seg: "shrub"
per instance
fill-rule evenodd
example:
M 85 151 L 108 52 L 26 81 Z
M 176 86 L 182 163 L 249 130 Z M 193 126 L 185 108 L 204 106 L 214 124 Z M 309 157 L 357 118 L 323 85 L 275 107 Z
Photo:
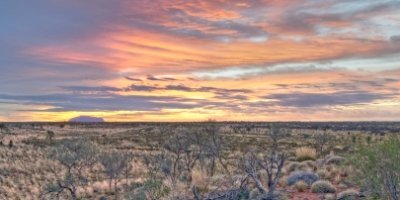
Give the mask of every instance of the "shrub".
M 123 153 L 114 150 L 112 151 L 106 151 L 99 156 L 99 161 L 102 166 L 103 166 L 105 175 L 106 175 L 109 180 L 109 189 L 111 192 L 113 181 L 114 183 L 114 191 L 117 191 L 117 185 L 121 178 L 121 176 L 125 169 L 130 169 L 131 165 L 130 161 L 131 161 L 129 154 Z
M 299 167 L 300 163 L 295 161 L 293 161 L 289 163 L 286 167 L 288 173 L 295 171 Z
M 324 196 L 324 200 L 335 200 L 336 199 L 334 194 L 327 194 Z
M 356 200 L 359 195 L 359 192 L 353 189 L 349 189 L 339 193 L 337 197 L 337 200 Z
M 372 197 L 379 199 L 389 199 L 398 200 L 400 192 L 400 153 L 400 139 L 393 137 L 386 140 L 379 144 L 362 148 L 361 148 L 352 159 L 359 172 L 358 176 L 356 176 Z
M 297 148 L 295 154 L 296 152 L 296 158 L 298 161 L 315 160 L 316 160 L 316 155 L 317 157 L 316 151 L 315 149 L 307 147 L 300 147 L 302 148 Z
M 311 191 L 314 193 L 334 193 L 336 192 L 336 188 L 328 181 L 327 181 L 322 180 L 314 182 L 311 186 Z
M 332 156 L 328 156 L 326 159 L 325 163 L 326 165 L 333 164 L 338 165 L 344 162 L 346 160 L 343 157 L 334 155 L 330 155 Z
M 88 185 L 89 181 L 88 175 L 83 172 L 90 170 L 96 163 L 98 156 L 97 154 L 98 150 L 97 146 L 85 139 L 67 139 L 59 142 L 49 153 L 49 158 L 58 161 L 65 170 L 55 171 L 53 172 L 56 173 L 57 180 L 46 185 L 42 194 L 51 196 L 54 195 L 57 197 L 61 194 L 65 192 L 69 193 L 71 199 L 75 200 L 79 199 L 78 196 L 78 189 L 83 188 Z
M 53 140 L 55 133 L 52 131 L 48 130 L 47 133 L 46 138 L 50 144 L 51 142 L 52 144 Z
M 331 177 L 331 173 L 326 170 L 319 170 L 315 173 L 322 179 L 330 179 Z
M 298 182 L 301 181 L 303 181 L 309 185 L 313 184 L 313 183 L 319 179 L 319 177 L 315 174 L 311 172 L 301 171 L 303 172 L 295 172 L 291 173 L 287 179 L 287 183 L 289 186 L 293 185 Z
M 302 171 L 315 171 L 317 168 L 315 161 L 309 160 L 301 162 L 297 168 L 297 170 Z
M 161 179 L 152 176 L 146 180 L 143 184 L 143 187 L 145 192 L 150 199 L 159 199 L 169 194 L 171 190 L 168 186 L 165 185 Z
M 305 182 L 303 181 L 299 181 L 294 184 L 294 188 L 299 192 L 303 192 L 310 186 Z

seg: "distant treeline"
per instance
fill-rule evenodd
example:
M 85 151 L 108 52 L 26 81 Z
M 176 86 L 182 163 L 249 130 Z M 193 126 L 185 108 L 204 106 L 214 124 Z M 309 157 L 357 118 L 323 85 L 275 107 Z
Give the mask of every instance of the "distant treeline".
M 373 121 L 369 122 L 365 121 L 359 122 L 244 122 L 228 121 L 224 122 L 210 121 L 205 121 L 203 122 L 113 122 L 91 123 L 82 123 L 60 122 L 18 122 L 0 123 L 0 127 L 12 127 L 14 126 L 22 128 L 38 128 L 50 125 L 63 127 L 67 125 L 73 127 L 97 128 L 113 126 L 126 127 L 134 127 L 146 125 L 153 126 L 163 126 L 167 125 L 171 126 L 188 125 L 196 125 L 203 126 L 201 125 L 212 123 L 212 124 L 229 125 L 233 127 L 250 129 L 257 128 L 267 128 L 271 126 L 274 126 L 287 129 L 304 129 L 321 130 L 344 131 L 358 131 L 369 132 L 374 134 L 395 133 L 400 133 L 400 122 L 381 122 Z

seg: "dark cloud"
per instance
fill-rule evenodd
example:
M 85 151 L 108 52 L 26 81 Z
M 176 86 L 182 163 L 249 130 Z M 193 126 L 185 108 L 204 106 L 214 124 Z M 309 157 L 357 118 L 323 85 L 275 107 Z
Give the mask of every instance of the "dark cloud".
M 62 86 L 59 88 L 61 88 L 68 91 L 81 92 L 113 92 L 122 91 L 122 89 L 116 87 L 102 86 Z
M 265 96 L 265 99 L 276 100 L 278 105 L 282 106 L 297 107 L 307 107 L 330 106 L 344 105 L 359 104 L 370 103 L 376 100 L 391 98 L 393 96 L 386 94 L 375 93 L 364 91 L 354 91 L 350 92 L 346 92 L 324 93 L 289 93 L 273 94 Z
M 374 88 L 374 89 L 381 90 L 390 89 L 390 88 L 387 84 L 391 83 L 400 82 L 400 80 L 392 78 L 377 78 L 374 80 L 363 80 L 359 79 L 349 80 L 345 82 L 318 83 L 310 83 L 288 84 L 274 84 L 277 88 L 278 89 L 289 89 L 293 90 L 302 89 L 312 89 L 323 90 L 346 91 L 355 91 Z
M 237 100 L 244 101 L 249 99 L 249 97 L 245 95 L 238 95 L 226 93 L 222 94 L 215 95 L 217 96 L 215 97 L 219 99 L 232 100 Z
M 167 108 L 172 109 L 176 108 L 183 109 L 188 109 L 200 106 L 199 105 L 193 104 L 186 104 L 191 99 L 187 99 L 175 97 L 147 96 L 137 95 L 119 95 L 113 94 L 101 95 L 67 94 L 36 95 L 6 95 L 0 95 L 0 99 L 10 101 L 14 101 L 17 103 L 21 103 L 29 105 L 36 104 L 52 106 L 56 108 L 49 109 L 46 111 L 71 111 L 75 110 L 82 111 L 115 111 L 120 110 L 143 111 L 159 110 L 163 108 Z
M 154 81 L 175 81 L 179 80 L 171 77 L 161 77 L 163 78 L 156 77 L 152 75 L 148 75 L 147 78 L 147 80 Z
M 142 79 L 138 78 L 134 78 L 127 76 L 124 77 L 124 78 L 131 81 L 142 81 Z
M 182 85 L 168 85 L 163 89 L 167 90 L 171 90 L 184 91 L 190 92 L 192 91 L 196 91 L 197 89 L 189 87 Z
M 375 2 L 359 6 L 354 6 L 355 2 L 339 2 L 341 1 L 319 2 L 312 3 L 303 5 L 295 6 L 288 11 L 286 13 L 283 17 L 276 22 L 273 22 L 273 25 L 280 30 L 285 31 L 289 33 L 293 32 L 298 33 L 302 33 L 313 34 L 317 32 L 317 26 L 338 26 L 345 25 L 350 26 L 357 23 L 362 24 L 372 15 L 395 10 L 400 8 L 400 1 L 393 1 Z M 314 8 L 322 6 L 326 7 L 326 12 L 321 12 L 315 13 Z M 348 7 L 348 9 L 336 10 L 338 9 L 330 9 L 338 6 Z
M 400 35 L 393 35 L 395 36 L 391 36 L 390 39 L 392 42 L 400 42 Z
M 134 91 L 147 91 L 149 92 L 157 90 L 171 90 L 189 92 L 209 92 L 218 94 L 235 93 L 248 93 L 252 92 L 252 90 L 244 89 L 228 89 L 213 87 L 191 87 L 180 84 L 172 84 L 164 86 L 152 85 L 144 85 L 134 84 L 124 89 L 127 91 L 131 90 Z
M 204 92 L 208 92 L 225 93 L 248 93 L 252 92 L 252 90 L 246 89 L 228 89 L 212 87 L 201 87 L 196 89 L 198 91 Z
M 148 85 L 144 85 L 134 84 L 124 89 L 127 91 L 144 91 L 151 92 L 151 91 L 163 89 L 162 87 Z

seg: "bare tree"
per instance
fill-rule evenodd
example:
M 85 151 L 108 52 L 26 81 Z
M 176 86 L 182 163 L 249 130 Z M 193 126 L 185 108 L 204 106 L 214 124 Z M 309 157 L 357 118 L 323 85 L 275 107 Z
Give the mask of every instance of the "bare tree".
M 289 136 L 289 134 L 290 134 L 288 130 L 275 127 L 276 126 L 271 125 L 269 129 L 266 130 L 266 134 L 271 140 L 271 144 L 272 144 L 270 148 L 271 151 L 275 152 L 279 150 L 279 142 L 283 139 Z
M 162 152 L 154 154 L 150 153 L 145 154 L 143 157 L 143 162 L 145 165 L 148 173 L 151 174 L 157 174 L 162 173 L 163 177 L 164 176 L 170 177 L 172 174 L 172 158 L 166 152 L 162 151 Z
M 174 184 L 183 172 L 179 168 L 184 170 L 187 174 L 187 181 L 189 185 L 192 180 L 192 171 L 198 161 L 200 160 L 204 153 L 204 143 L 203 138 L 199 129 L 195 127 L 188 127 L 184 128 L 180 127 L 175 129 L 173 133 L 166 141 L 164 147 L 170 155 L 172 163 L 172 168 L 171 177 Z
M 318 155 L 322 155 L 324 151 L 325 146 L 327 145 L 331 138 L 327 130 L 325 128 L 322 133 L 318 132 L 315 132 L 313 136 L 314 142 L 314 147 L 316 150 Z
M 171 179 L 174 184 L 176 183 L 179 176 L 180 176 L 181 172 L 178 168 L 180 167 L 181 161 L 182 158 L 184 153 L 188 147 L 185 136 L 183 134 L 173 133 L 173 134 L 169 136 L 164 145 L 164 147 L 169 153 L 171 157 L 172 166 L 171 171 L 171 176 L 170 174 Z
M 104 169 L 104 172 L 107 176 L 109 180 L 109 188 L 111 192 L 112 186 L 113 184 L 114 186 L 114 191 L 117 192 L 117 185 L 119 181 L 120 181 L 122 177 L 120 176 L 127 171 L 123 171 L 126 170 L 131 169 L 131 159 L 129 155 L 125 153 L 116 151 L 113 151 L 109 152 L 105 152 L 99 156 L 99 160 Z
M 282 175 L 282 170 L 285 162 L 287 158 L 286 154 L 278 151 L 279 147 L 279 141 L 287 136 L 288 132 L 286 130 L 278 129 L 271 127 L 267 132 L 272 141 L 272 145 L 269 151 L 266 155 L 258 155 L 253 151 L 252 151 L 245 155 L 241 162 L 241 167 L 244 171 L 254 182 L 256 186 L 260 193 L 264 195 L 264 200 L 272 200 L 277 198 L 275 193 L 276 187 Z M 265 179 L 267 184 L 265 187 L 263 184 L 262 177 L 260 177 L 260 171 L 263 170 L 267 173 Z
M 204 154 L 205 146 L 203 138 L 201 132 L 201 130 L 197 128 L 191 128 L 193 129 L 189 129 L 189 133 L 185 136 L 187 137 L 186 142 L 186 148 L 184 152 L 183 160 L 184 164 L 184 167 L 187 173 L 187 182 L 189 187 L 192 181 L 192 173 L 193 169 L 198 161 L 199 161 Z
M 53 141 L 53 140 L 55 133 L 53 131 L 49 130 L 47 132 L 46 138 L 48 141 L 50 145 Z
M 242 162 L 242 168 L 247 175 L 253 180 L 256 186 L 260 193 L 264 195 L 263 199 L 267 200 L 272 199 L 270 200 L 276 199 L 276 187 L 282 175 L 282 170 L 287 157 L 284 153 L 275 153 L 269 154 L 265 156 L 257 156 L 254 152 L 250 152 L 243 158 Z M 267 184 L 265 187 L 262 180 L 264 177 L 260 177 L 260 171 L 263 170 L 267 173 L 265 179 Z
M 147 168 L 147 177 L 143 185 L 139 191 L 139 193 L 133 193 L 134 197 L 142 192 L 148 198 L 153 200 L 157 200 L 166 195 L 170 192 L 170 188 L 166 186 L 162 181 L 166 178 L 172 178 L 172 160 L 170 156 L 165 152 L 162 152 L 154 154 L 148 154 L 144 155 L 143 160 Z M 131 199 L 138 199 L 135 197 Z M 144 198 L 139 198 L 140 200 Z
M 208 125 L 204 127 L 204 131 L 206 134 L 204 140 L 205 141 L 206 141 L 205 145 L 206 151 L 207 149 L 206 156 L 210 159 L 209 174 L 211 176 L 213 176 L 215 172 L 216 168 L 217 162 L 221 165 L 228 174 L 230 174 L 229 167 L 228 169 L 228 164 L 224 157 L 224 147 L 225 145 L 222 134 L 221 135 L 220 128 L 215 124 L 208 124 Z
M 89 181 L 86 175 L 86 170 L 93 166 L 97 161 L 97 147 L 89 141 L 81 139 L 74 139 L 70 140 L 65 140 L 60 142 L 57 146 L 53 148 L 48 157 L 57 161 L 62 165 L 63 169 L 62 171 L 58 171 L 52 170 L 56 177 L 56 181 L 47 185 L 44 189 L 43 196 L 50 194 L 55 194 L 57 198 L 66 191 L 70 196 L 72 200 L 78 199 L 77 193 L 77 189 L 87 185 Z
M 130 153 L 124 153 L 125 161 L 126 165 L 123 168 L 123 172 L 125 179 L 125 184 L 128 185 L 128 180 L 130 175 L 133 168 L 132 161 L 134 160 L 134 156 Z

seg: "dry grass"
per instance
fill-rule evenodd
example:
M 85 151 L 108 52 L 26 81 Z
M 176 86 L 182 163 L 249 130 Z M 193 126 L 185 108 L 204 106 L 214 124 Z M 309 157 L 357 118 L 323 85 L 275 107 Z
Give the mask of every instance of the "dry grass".
M 314 148 L 304 147 L 300 147 L 295 150 L 295 153 L 297 161 L 315 160 L 316 160 L 317 156 L 316 150 Z
M 0 139 L 4 145 L 0 147 L 0 199 L 14 199 L 19 200 L 40 199 L 40 195 L 43 191 L 43 187 L 57 178 L 50 170 L 62 171 L 60 164 L 48 158 L 48 152 L 53 146 L 46 141 L 46 131 L 50 130 L 55 132 L 55 141 L 67 138 L 76 138 L 87 137 L 104 151 L 113 150 L 130 152 L 136 156 L 132 162 L 133 168 L 128 178 L 127 185 L 124 177 L 118 184 L 121 194 L 130 189 L 125 186 L 134 183 L 143 183 L 147 176 L 147 169 L 141 160 L 141 156 L 159 152 L 167 136 L 162 128 L 152 125 L 143 124 L 132 126 L 109 125 L 105 127 L 93 127 L 66 125 L 63 129 L 57 126 L 49 125 L 38 128 L 33 128 L 27 125 L 17 126 L 10 128 L 10 133 L 0 133 Z M 194 185 L 198 188 L 200 193 L 205 194 L 214 190 L 218 191 L 230 189 L 238 186 L 233 177 L 242 177 L 242 173 L 238 167 L 238 159 L 250 148 L 255 149 L 260 153 L 265 153 L 271 145 L 264 134 L 264 130 L 254 130 L 250 133 L 244 134 L 236 133 L 227 125 L 221 129 L 226 140 L 224 144 L 224 158 L 228 161 L 231 174 L 227 174 L 223 168 L 217 163 L 217 168 L 214 176 L 209 178 L 198 162 L 192 172 L 192 182 L 190 186 L 182 181 L 172 185 L 169 179 L 163 182 L 173 190 L 165 199 L 177 199 L 174 197 L 192 197 L 190 187 Z M 331 180 L 335 185 L 343 180 L 344 169 L 336 167 L 336 162 L 331 161 L 328 165 L 318 165 L 317 156 L 315 149 L 308 147 L 312 141 L 312 131 L 302 130 L 294 130 L 289 138 L 282 141 L 278 146 L 289 154 L 295 151 L 295 156 L 284 167 L 284 176 L 279 183 L 279 189 L 293 189 L 286 185 L 286 178 L 292 172 L 307 171 L 318 174 L 322 179 Z M 109 190 L 108 181 L 101 168 L 97 165 L 90 173 L 88 186 L 79 188 L 79 195 L 88 199 L 98 199 L 104 195 L 111 199 L 115 199 Z M 344 132 L 338 132 L 332 148 L 340 145 L 339 152 L 354 145 L 351 141 L 351 136 Z M 298 192 L 305 191 L 309 188 L 300 182 L 293 186 Z M 366 142 L 365 136 L 360 133 L 358 137 L 363 138 L 357 141 Z M 9 149 L 8 143 L 12 140 L 15 145 Z M 265 176 L 265 172 L 260 171 L 259 176 Z M 257 190 L 253 190 L 253 196 L 257 195 Z M 380 136 L 376 136 L 372 141 L 378 140 Z
M 294 188 L 299 192 L 303 192 L 309 188 L 309 185 L 303 181 L 299 181 L 295 183 Z

